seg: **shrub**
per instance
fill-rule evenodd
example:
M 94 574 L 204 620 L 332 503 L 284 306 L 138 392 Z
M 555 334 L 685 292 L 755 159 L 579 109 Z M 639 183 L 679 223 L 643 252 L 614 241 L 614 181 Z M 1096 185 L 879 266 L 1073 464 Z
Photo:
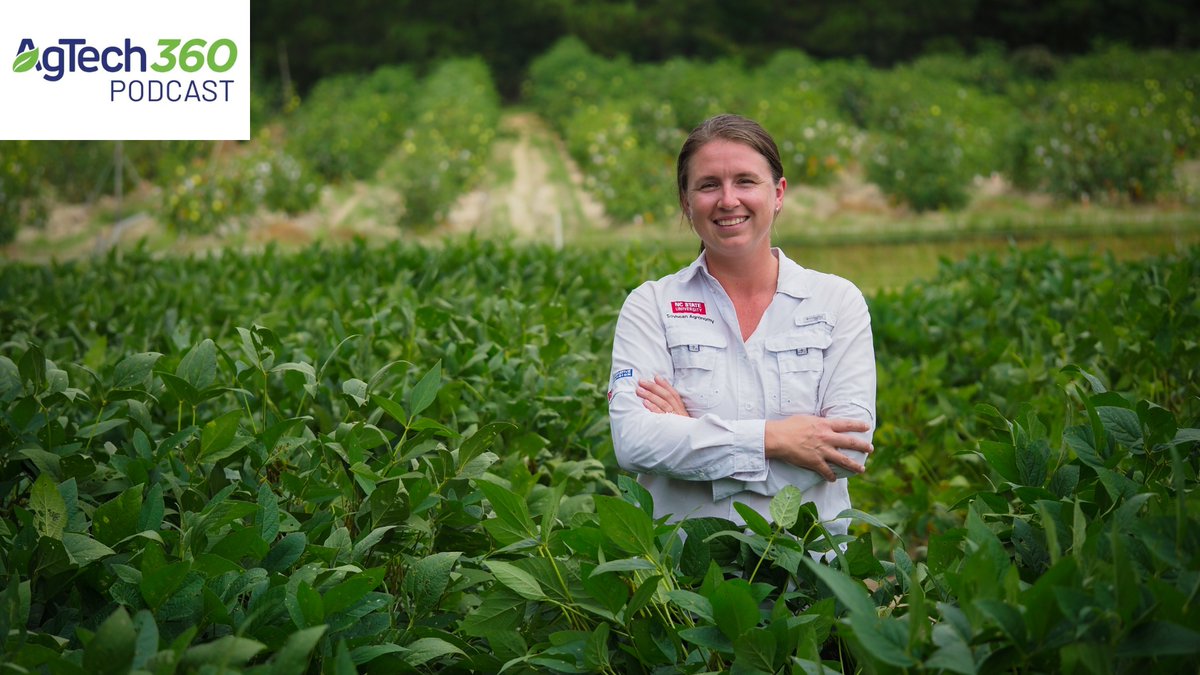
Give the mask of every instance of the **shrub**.
M 404 196 L 405 208 L 399 222 L 409 225 L 428 226 L 442 218 L 457 196 L 466 191 L 480 174 L 495 135 L 500 113 L 499 98 L 486 65 L 479 59 L 445 61 L 422 81 L 413 102 L 411 122 L 402 134 L 399 145 L 379 170 L 380 179 L 399 188 Z
M 40 143 L 28 141 L 0 141 L 0 245 L 14 240 L 20 225 L 40 225 L 44 223 L 46 216 L 44 165 L 39 158 Z
M 287 135 L 286 149 L 292 156 L 300 158 L 325 180 L 362 179 L 370 177 L 400 142 L 412 114 L 413 96 L 417 87 L 417 80 L 409 67 L 381 67 L 368 76 L 342 75 L 323 79 L 317 84 L 286 123 Z

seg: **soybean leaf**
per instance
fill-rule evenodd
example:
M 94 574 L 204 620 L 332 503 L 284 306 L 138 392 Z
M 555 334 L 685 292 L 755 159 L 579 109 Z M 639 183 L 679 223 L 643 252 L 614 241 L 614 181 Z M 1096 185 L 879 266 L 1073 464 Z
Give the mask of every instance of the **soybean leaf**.
M 865 590 L 843 573 L 828 566 L 817 563 L 809 558 L 805 558 L 804 562 L 847 608 L 853 613 L 862 613 L 875 616 L 875 606 L 870 600 Z
M 116 365 L 114 370 L 113 389 L 143 388 L 153 369 L 154 365 L 163 354 L 155 352 L 147 352 L 129 355 Z
M 769 631 L 761 629 L 755 629 L 745 633 L 733 642 L 735 658 L 731 673 L 735 674 L 746 673 L 772 673 L 776 670 L 773 665 L 777 646 L 775 636 Z
M 258 510 L 259 535 L 264 542 L 272 543 L 278 534 L 279 530 L 280 515 L 278 499 L 268 484 L 264 483 L 259 488 L 257 500 Z
M 426 613 L 435 609 L 449 582 L 452 569 L 461 556 L 460 552 L 439 552 L 420 560 L 411 566 L 405 577 L 405 589 L 417 612 Z
M 207 423 L 203 428 L 201 438 L 201 450 L 198 459 L 204 460 L 229 447 L 233 441 L 236 432 L 243 412 L 239 410 L 232 410 Z
M 719 584 L 709 598 L 717 627 L 732 642 L 756 626 L 760 621 L 759 604 L 752 592 L 749 583 L 742 579 L 732 579 Z
M 47 473 L 41 473 L 30 490 L 29 505 L 34 517 L 34 528 L 40 536 L 58 540 L 62 538 L 67 522 L 67 511 L 66 504 L 55 483 Z
M 476 482 L 477 487 L 482 491 L 490 503 L 497 517 L 517 538 L 512 541 L 501 541 L 506 544 L 522 539 L 536 536 L 536 530 L 526 503 L 523 499 L 503 486 L 487 481 L 482 480 Z
M 589 576 L 595 576 L 611 572 L 616 572 L 640 570 L 653 570 L 657 569 L 653 563 L 642 558 L 635 557 L 606 562 L 599 565 L 593 570 Z
M 451 654 L 463 654 L 462 650 L 442 639 L 433 637 L 424 637 L 405 645 L 408 651 L 402 657 L 406 664 L 414 668 L 426 663 L 431 660 Z
M 605 496 L 595 496 L 594 501 L 601 530 L 611 542 L 626 552 L 654 557 L 656 550 L 653 524 L 650 517 L 640 508 L 617 498 Z
M 162 485 L 156 482 L 148 491 L 139 511 L 136 530 L 140 532 L 149 531 L 157 531 L 161 528 L 165 510 Z
M 133 625 L 136 631 L 135 650 L 131 665 L 134 670 L 142 669 L 149 660 L 158 652 L 159 642 L 159 631 L 153 615 L 149 610 L 143 609 L 137 612 L 132 619 Z
M 293 532 L 286 535 L 273 546 L 267 555 L 261 562 L 261 567 L 269 572 L 282 572 L 292 566 L 302 555 L 307 545 L 307 538 L 304 532 Z
M 274 675 L 285 675 L 304 672 L 309 661 L 310 655 L 328 628 L 325 624 L 303 629 L 291 634 L 272 660 L 270 672 Z
M 653 597 L 662 578 L 662 575 L 654 575 L 644 580 L 638 588 L 629 602 L 626 609 L 626 619 L 627 621 L 638 613 Z
M 491 447 L 496 438 L 506 430 L 517 428 L 514 424 L 507 422 L 491 422 L 478 429 L 472 436 L 465 440 L 459 450 L 459 467 L 463 466 L 472 459 Z
M 88 672 L 103 675 L 127 672 L 131 666 L 136 650 L 136 636 L 133 623 L 124 607 L 118 607 L 99 627 L 84 651 L 83 658 L 83 666 Z
M 352 576 L 326 592 L 323 598 L 325 606 L 326 615 L 330 616 L 348 609 L 359 601 L 382 582 L 385 570 L 384 568 L 373 568 Z
M 143 486 L 139 485 L 128 489 L 112 499 L 97 507 L 93 515 L 92 524 L 92 532 L 95 538 L 105 544 L 111 546 L 138 531 L 138 522 L 142 504 L 141 494 Z
M 185 381 L 196 391 L 204 390 L 216 383 L 217 369 L 217 356 L 215 344 L 212 340 L 206 338 L 192 347 L 186 355 L 182 358 L 175 371 L 175 375 Z
M 79 533 L 65 532 L 62 536 L 62 545 L 70 561 L 79 567 L 83 567 L 95 561 L 116 554 L 112 549 L 90 537 Z
M 441 386 L 441 361 L 439 360 L 421 379 L 414 387 L 410 395 L 410 411 L 413 416 L 418 415 L 433 403 Z
M 762 537 L 770 537 L 772 533 L 772 528 L 766 519 L 760 514 L 752 508 L 745 504 L 740 502 L 734 502 L 734 508 L 743 519 L 752 532 Z
M 774 523 L 779 527 L 786 529 L 791 528 L 797 522 L 803 495 L 799 489 L 792 485 L 787 485 L 772 498 L 769 507 L 769 512 Z
M 191 647 L 183 654 L 180 660 L 180 665 L 190 670 L 198 670 L 202 665 L 240 666 L 244 664 L 266 648 L 265 644 L 246 638 L 227 635 L 211 642 Z
M 485 564 L 495 577 L 497 581 L 524 598 L 532 600 L 541 600 L 547 598 L 535 577 L 512 564 L 501 561 L 489 560 Z
M 151 609 L 157 609 L 182 585 L 190 570 L 190 561 L 179 561 L 148 571 L 144 570 L 140 589 L 143 597 Z
M 342 383 L 342 393 L 353 400 L 357 406 L 361 407 L 368 401 L 368 390 L 366 382 L 356 378 L 352 378 Z

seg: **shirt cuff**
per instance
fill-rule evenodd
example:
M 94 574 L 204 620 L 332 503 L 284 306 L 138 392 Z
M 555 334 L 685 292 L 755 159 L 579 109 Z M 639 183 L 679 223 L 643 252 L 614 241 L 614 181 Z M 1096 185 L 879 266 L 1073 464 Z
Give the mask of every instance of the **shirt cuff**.
M 767 481 L 768 475 L 768 463 L 765 457 L 764 437 L 765 431 L 765 420 L 738 420 L 726 422 L 733 433 L 731 459 L 733 470 L 729 477 L 712 481 L 714 503 L 746 489 L 746 483 L 755 483 Z

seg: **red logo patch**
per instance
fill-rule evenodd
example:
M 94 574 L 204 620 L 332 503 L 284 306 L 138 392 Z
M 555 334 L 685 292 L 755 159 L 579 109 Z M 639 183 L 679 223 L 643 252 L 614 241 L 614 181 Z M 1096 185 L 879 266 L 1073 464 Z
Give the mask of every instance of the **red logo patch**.
M 675 301 L 671 302 L 671 313 L 684 314 L 689 314 L 706 315 L 706 310 L 705 303 L 693 301 Z

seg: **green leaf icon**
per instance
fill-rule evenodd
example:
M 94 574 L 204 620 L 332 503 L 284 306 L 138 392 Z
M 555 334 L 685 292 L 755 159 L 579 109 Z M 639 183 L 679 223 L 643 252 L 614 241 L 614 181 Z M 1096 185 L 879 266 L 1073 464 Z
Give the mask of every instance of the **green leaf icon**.
M 19 73 L 29 71 L 37 64 L 40 51 L 38 47 L 18 54 L 13 65 L 13 71 Z

